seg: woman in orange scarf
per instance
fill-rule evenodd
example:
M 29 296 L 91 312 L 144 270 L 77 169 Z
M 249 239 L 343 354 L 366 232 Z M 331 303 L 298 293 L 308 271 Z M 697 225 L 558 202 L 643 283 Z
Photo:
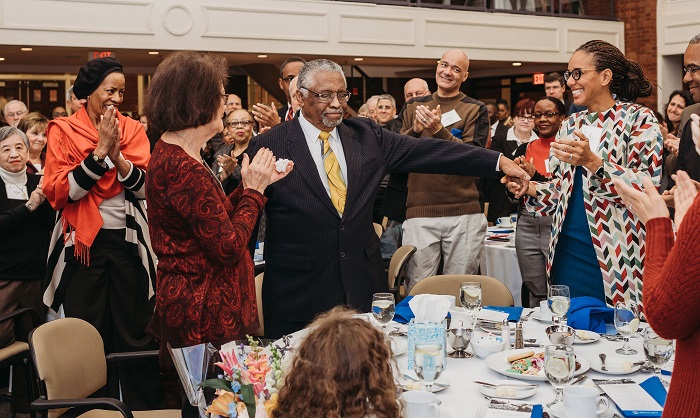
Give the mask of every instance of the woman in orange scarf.
M 71 117 L 51 121 L 48 127 L 48 145 L 43 189 L 51 205 L 61 213 L 54 231 L 48 266 L 52 278 L 43 301 L 56 312 L 62 306 L 66 316 L 81 318 L 91 323 L 101 334 L 107 352 L 148 350 L 158 347 L 144 331 L 153 313 L 155 266 L 155 258 L 151 250 L 145 210 L 145 169 L 149 160 L 149 144 L 147 136 L 139 122 L 123 116 L 118 111 L 125 89 L 125 78 L 122 65 L 114 57 L 90 60 L 80 69 L 73 91 L 78 99 L 87 99 L 86 104 Z M 119 376 L 122 384 L 109 386 L 121 391 L 124 401 L 133 409 L 156 407 L 159 390 L 157 361 L 149 368 L 146 364 L 120 365 Z

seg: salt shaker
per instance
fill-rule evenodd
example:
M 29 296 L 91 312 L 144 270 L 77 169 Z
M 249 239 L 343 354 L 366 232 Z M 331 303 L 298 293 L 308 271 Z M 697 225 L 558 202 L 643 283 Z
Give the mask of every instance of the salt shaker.
M 521 320 L 516 323 L 515 334 L 515 344 L 514 348 L 516 349 L 520 349 L 524 348 L 523 331 L 522 324 Z
M 504 319 L 502 323 L 501 330 L 501 335 L 503 343 L 504 348 L 504 352 L 505 350 L 509 350 L 511 349 L 510 340 L 510 330 L 509 323 L 507 319 Z

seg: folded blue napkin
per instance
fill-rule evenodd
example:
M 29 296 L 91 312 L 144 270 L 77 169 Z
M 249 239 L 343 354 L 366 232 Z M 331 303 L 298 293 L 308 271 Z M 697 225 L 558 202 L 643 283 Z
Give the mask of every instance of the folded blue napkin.
M 524 307 L 511 307 L 489 306 L 485 306 L 481 309 L 485 309 L 509 314 L 508 319 L 509 322 L 517 322 L 520 318 Z
M 658 377 L 653 376 L 640 383 L 640 385 L 651 397 L 663 407 L 667 396 L 667 392 L 665 387 Z M 639 411 L 621 411 L 622 415 L 627 418 L 643 416 L 648 417 L 661 417 L 663 412 Z
M 531 413 L 531 418 L 542 418 L 543 416 L 543 409 L 542 405 L 538 404 L 534 405 L 533 405 Z
M 408 296 L 398 303 L 395 308 L 395 312 L 394 321 L 398 323 L 405 324 L 415 317 L 415 316 L 410 307 L 408 302 L 414 297 L 412 296 Z
M 567 314 L 568 319 L 567 324 L 573 328 L 592 331 L 599 333 L 605 333 L 606 328 L 604 324 L 613 322 L 613 309 L 608 307 L 605 303 L 598 299 L 587 296 L 582 297 L 575 297 L 571 298 L 571 302 L 569 310 Z

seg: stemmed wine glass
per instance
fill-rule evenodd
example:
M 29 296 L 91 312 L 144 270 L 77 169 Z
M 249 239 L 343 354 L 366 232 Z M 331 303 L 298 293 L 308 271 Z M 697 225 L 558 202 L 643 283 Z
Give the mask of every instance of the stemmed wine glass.
M 629 301 L 627 302 L 616 302 L 614 309 L 614 326 L 624 339 L 623 347 L 616 350 L 616 353 L 626 355 L 630 355 L 637 354 L 637 351 L 633 349 L 629 346 L 629 339 L 636 331 L 640 321 L 638 305 L 633 302 Z
M 665 384 L 660 375 L 661 368 L 672 358 L 674 350 L 673 347 L 673 341 L 662 338 L 654 331 L 650 327 L 645 329 L 643 334 L 644 342 L 644 349 L 647 360 L 652 364 L 655 375 Z
M 372 310 L 373 315 L 382 326 L 383 332 L 386 332 L 386 325 L 394 318 L 395 312 L 395 302 L 394 295 L 390 293 L 376 293 L 373 295 Z
M 473 328 L 473 324 L 475 323 L 475 314 L 481 306 L 482 300 L 482 294 L 481 283 L 475 282 L 463 282 L 460 287 L 460 300 L 461 304 L 470 314 L 471 327 Z
M 552 319 L 552 325 L 560 325 L 563 316 L 568 312 L 570 304 L 570 296 L 569 287 L 565 285 L 550 285 L 548 289 L 548 305 L 553 314 Z
M 434 382 L 438 379 L 442 372 L 444 367 L 443 358 L 443 348 L 441 344 L 416 344 L 414 352 L 414 370 L 418 376 L 423 380 L 425 387 L 428 392 L 432 392 Z
M 569 384 L 573 379 L 575 372 L 575 357 L 573 347 L 564 345 L 550 345 L 545 348 L 545 375 L 555 389 L 556 393 L 555 399 L 551 403 L 547 403 L 547 407 L 552 408 L 559 404 L 563 404 L 563 387 Z

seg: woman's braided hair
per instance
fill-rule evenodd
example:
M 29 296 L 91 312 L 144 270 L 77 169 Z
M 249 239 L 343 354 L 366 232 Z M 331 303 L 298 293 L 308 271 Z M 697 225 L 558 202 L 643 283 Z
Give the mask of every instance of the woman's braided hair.
M 619 100 L 634 102 L 638 97 L 647 97 L 651 95 L 653 91 L 653 85 L 645 76 L 641 67 L 636 61 L 627 59 L 621 51 L 613 45 L 605 41 L 599 40 L 592 40 L 580 46 L 577 50 L 592 54 L 596 68 L 599 72 L 606 69 L 611 69 L 613 75 L 612 82 L 610 86 L 611 93 L 615 94 Z

